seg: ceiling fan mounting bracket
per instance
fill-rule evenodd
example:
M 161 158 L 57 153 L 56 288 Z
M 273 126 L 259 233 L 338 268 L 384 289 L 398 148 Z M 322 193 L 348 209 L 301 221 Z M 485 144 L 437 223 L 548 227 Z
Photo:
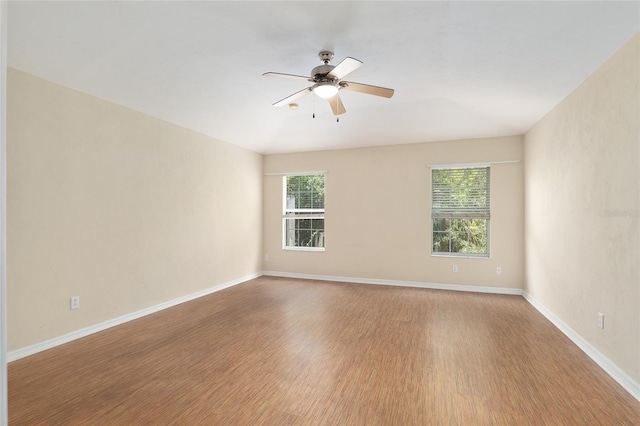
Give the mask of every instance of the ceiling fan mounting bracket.
M 320 60 L 326 65 L 334 58 L 334 53 L 330 51 L 320 51 L 318 57 L 319 55 Z

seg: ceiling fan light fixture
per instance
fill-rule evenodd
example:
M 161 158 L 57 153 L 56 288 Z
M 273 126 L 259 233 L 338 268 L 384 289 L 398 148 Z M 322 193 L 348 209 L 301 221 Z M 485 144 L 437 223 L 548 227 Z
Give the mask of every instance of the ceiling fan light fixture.
M 352 72 L 362 65 L 362 62 L 354 58 L 348 57 L 335 66 L 328 64 L 333 57 L 333 53 L 328 51 L 322 51 L 319 55 L 323 65 L 319 65 L 312 69 L 310 77 L 299 75 L 274 72 L 266 72 L 262 76 L 277 77 L 300 80 L 312 83 L 312 85 L 290 95 L 273 104 L 274 107 L 281 107 L 288 104 L 290 109 L 295 109 L 297 105 L 294 102 L 310 92 L 314 92 L 319 97 L 327 100 L 335 116 L 346 113 L 338 92 L 345 90 L 359 92 L 367 94 L 389 98 L 393 95 L 394 90 L 388 88 L 353 82 L 343 81 L 344 77 Z
M 313 89 L 314 93 L 323 99 L 327 99 L 331 98 L 337 94 L 339 90 L 339 86 L 337 84 L 330 82 L 321 82 L 316 85 Z

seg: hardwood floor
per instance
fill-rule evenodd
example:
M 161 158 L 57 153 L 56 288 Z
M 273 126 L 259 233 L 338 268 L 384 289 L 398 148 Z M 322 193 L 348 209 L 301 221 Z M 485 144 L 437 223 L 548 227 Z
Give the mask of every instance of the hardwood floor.
M 58 424 L 82 425 L 107 424 L 207 424 L 448 425 L 640 425 L 640 404 L 521 297 L 262 277 L 9 364 L 9 417 L 11 425 Z

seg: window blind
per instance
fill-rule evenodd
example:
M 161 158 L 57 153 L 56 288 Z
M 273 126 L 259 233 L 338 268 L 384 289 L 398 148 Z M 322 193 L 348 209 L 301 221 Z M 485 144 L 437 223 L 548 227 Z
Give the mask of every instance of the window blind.
M 324 175 L 303 175 L 301 176 L 288 176 L 285 178 L 286 192 L 286 198 L 285 213 L 301 213 L 324 212 Z
M 490 219 L 490 167 L 476 167 L 473 168 L 432 169 L 432 218 L 477 218 Z

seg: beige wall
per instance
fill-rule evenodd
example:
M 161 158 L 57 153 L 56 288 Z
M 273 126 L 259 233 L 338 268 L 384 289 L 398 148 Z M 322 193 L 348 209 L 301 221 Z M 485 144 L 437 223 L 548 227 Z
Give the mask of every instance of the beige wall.
M 14 350 L 88 326 L 259 272 L 262 266 L 262 156 L 75 91 L 45 81 L 15 70 L 8 70 L 8 349 Z M 81 308 L 72 312 L 69 308 L 69 297 L 80 295 Z
M 640 155 L 640 88 L 640 36 L 636 35 L 577 89 L 528 132 L 525 138 L 526 250 L 526 291 L 637 381 L 640 381 Z M 597 325 L 597 312 L 605 312 L 605 327 L 602 331 Z
M 493 165 L 491 172 L 491 259 L 438 257 L 431 257 L 430 249 L 430 164 L 440 164 L 522 160 L 523 137 L 500 138 L 427 143 L 419 144 L 264 156 L 264 173 L 279 173 L 313 171 L 326 171 L 326 215 L 325 252 L 286 251 L 282 249 L 282 176 L 266 176 L 264 182 L 264 253 L 270 257 L 263 267 L 267 271 L 446 284 L 456 284 L 510 288 L 523 288 L 523 163 Z M 496 276 L 496 266 L 502 266 L 504 275 Z M 459 265 L 459 272 L 452 273 L 453 263 Z

